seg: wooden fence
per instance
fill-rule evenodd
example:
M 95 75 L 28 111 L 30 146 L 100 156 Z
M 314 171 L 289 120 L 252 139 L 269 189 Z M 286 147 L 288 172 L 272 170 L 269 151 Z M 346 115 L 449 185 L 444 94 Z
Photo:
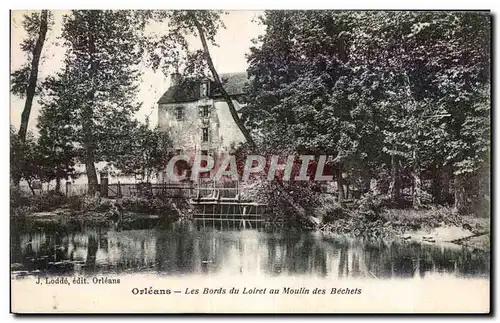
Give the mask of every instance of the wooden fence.
M 193 197 L 195 193 L 194 188 L 194 183 L 189 182 L 175 183 L 163 183 L 159 184 L 143 183 L 119 183 L 107 184 L 108 185 L 102 183 L 98 185 L 98 191 L 100 196 L 110 198 L 118 198 L 134 196 L 141 196 L 145 197 L 150 196 L 162 196 L 172 198 L 189 198 Z M 89 186 L 88 184 L 72 184 L 70 181 L 62 184 L 59 191 L 67 196 L 82 196 L 87 194 Z M 36 187 L 34 190 L 35 195 L 39 195 L 45 192 L 56 190 L 54 185 L 43 185 L 40 187 Z M 27 185 L 20 185 L 20 189 L 26 193 L 31 195 L 33 193 Z

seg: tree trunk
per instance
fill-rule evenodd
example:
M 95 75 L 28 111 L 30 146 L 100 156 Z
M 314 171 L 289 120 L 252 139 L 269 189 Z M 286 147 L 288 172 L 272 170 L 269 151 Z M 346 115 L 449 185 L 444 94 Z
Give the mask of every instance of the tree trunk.
M 60 192 L 60 186 L 61 180 L 58 176 L 56 179 L 56 183 L 55 190 L 56 192 Z
M 421 200 L 422 193 L 420 171 L 418 155 L 415 149 L 413 152 L 413 157 L 414 161 L 413 168 L 411 174 L 413 178 L 413 189 L 412 193 L 413 197 L 413 208 L 416 209 L 420 209 L 422 205 Z
M 338 201 L 341 207 L 344 199 L 344 188 L 343 186 L 344 182 L 342 176 L 342 168 L 340 164 L 338 167 L 337 181 L 338 191 Z
M 443 203 L 444 201 L 447 205 L 448 204 L 452 203 L 450 191 L 450 182 L 452 178 L 452 175 L 450 169 L 446 167 L 446 168 L 443 169 L 442 177 L 441 190 L 441 197 Z
M 222 83 L 220 78 L 214 66 L 207 43 L 204 32 L 203 28 L 197 19 L 194 12 L 190 12 L 190 16 L 193 22 L 197 29 L 203 48 L 204 52 L 209 68 L 217 86 L 218 86 L 221 92 L 222 96 L 227 104 L 232 117 L 238 127 L 244 136 L 246 141 L 250 146 L 251 149 L 256 149 L 256 145 L 251 136 L 249 131 L 248 131 L 239 117 L 231 98 L 225 90 Z
M 421 182 L 420 174 L 418 170 L 412 172 L 413 179 L 414 179 L 413 200 L 413 208 L 415 209 L 419 209 L 422 207 L 421 198 L 422 193 Z
M 40 18 L 40 29 L 38 38 L 33 49 L 31 67 L 30 74 L 26 91 L 26 99 L 23 111 L 21 117 L 21 122 L 20 126 L 19 133 L 20 140 L 24 142 L 26 137 L 30 115 L 34 96 L 35 95 L 39 66 L 40 59 L 42 50 L 45 40 L 48 27 L 47 19 L 48 17 L 48 10 L 42 10 Z
M 401 183 L 399 169 L 399 165 L 397 160 L 395 156 L 391 154 L 391 181 L 389 185 L 389 191 L 391 195 L 391 199 L 396 202 L 399 201 L 400 197 Z
M 87 141 L 84 143 L 85 151 L 85 160 L 86 172 L 88 180 L 88 196 L 95 196 L 98 189 L 98 179 L 96 170 L 94 162 L 94 149 L 92 143 Z
M 442 202 L 442 198 L 441 175 L 441 168 L 437 166 L 433 169 L 433 183 L 432 187 L 433 199 L 434 203 L 439 204 L 443 203 Z
M 464 185 L 464 179 L 459 175 L 457 175 L 454 180 L 455 202 L 455 209 L 459 212 L 457 213 L 463 214 L 467 213 L 467 208 L 466 191 Z
M 84 136 L 85 162 L 88 181 L 88 196 L 94 196 L 98 190 L 98 179 L 94 161 L 95 144 L 93 138 L 92 128 L 93 112 L 93 103 L 96 90 L 95 79 L 97 72 L 97 65 L 94 60 L 94 56 L 97 51 L 95 45 L 93 34 L 93 23 L 90 18 L 87 33 L 88 41 L 89 47 L 88 47 L 90 55 L 90 72 L 91 88 L 87 94 L 87 98 L 82 115 L 82 128 Z
M 36 195 L 34 190 L 32 186 L 31 180 L 27 180 L 27 182 L 28 186 L 32 193 L 32 195 Z

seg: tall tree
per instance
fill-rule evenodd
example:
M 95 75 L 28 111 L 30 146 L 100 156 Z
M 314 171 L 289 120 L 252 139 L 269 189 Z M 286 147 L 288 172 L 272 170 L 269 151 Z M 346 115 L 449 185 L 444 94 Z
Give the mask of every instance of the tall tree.
M 356 39 L 357 58 L 360 66 L 375 74 L 387 95 L 383 99 L 391 109 L 387 110 L 389 121 L 385 128 L 385 151 L 396 155 L 410 166 L 415 185 L 414 194 L 414 206 L 420 206 L 419 193 L 424 192 L 420 186 L 422 174 L 426 171 L 433 173 L 435 186 L 439 184 L 439 176 L 448 168 L 452 168 L 457 181 L 455 198 L 457 209 L 461 210 L 461 178 L 463 174 L 472 175 L 485 163 L 489 145 L 489 103 L 488 99 L 489 79 L 489 17 L 486 13 L 474 12 L 381 12 L 377 13 L 363 13 L 361 17 L 363 22 L 356 33 L 363 36 Z M 469 122 L 476 124 L 474 139 L 469 136 Z M 440 190 L 438 186 L 434 190 L 434 201 L 439 201 Z
M 35 12 L 24 16 L 23 25 L 27 35 L 21 44 L 21 48 L 26 55 L 31 60 L 30 64 L 27 62 L 19 69 L 12 73 L 12 93 L 26 98 L 24 108 L 21 117 L 21 122 L 19 130 L 19 138 L 25 141 L 30 116 L 34 97 L 37 89 L 37 83 L 40 61 L 43 47 L 46 39 L 46 35 L 49 27 L 49 15 L 48 10 L 43 10 L 39 13 Z
M 248 115 L 245 123 L 268 145 L 304 147 L 308 150 L 332 155 L 339 171 L 348 171 L 373 176 L 390 164 L 393 176 L 392 190 L 399 188 L 400 167 L 413 178 L 413 205 L 420 208 L 424 195 L 423 176 L 435 175 L 434 183 L 439 183 L 439 174 L 452 167 L 459 189 L 455 195 L 458 209 L 465 199 L 461 193 L 473 190 L 463 188 L 464 178 L 476 178 L 487 163 L 489 148 L 489 15 L 476 12 L 392 12 L 266 11 L 262 21 L 267 25 L 265 34 L 258 38 L 259 46 L 253 48 L 249 58 L 249 73 L 251 78 Z M 339 173 L 339 197 L 343 196 L 342 179 Z M 439 200 L 439 190 L 435 189 L 435 200 Z
M 69 111 L 71 117 L 65 121 L 71 130 L 71 141 L 82 150 L 82 158 L 86 166 L 90 195 L 95 195 L 98 183 L 95 161 L 102 160 L 103 152 L 110 148 L 105 145 L 110 142 L 109 138 L 119 134 L 122 128 L 127 126 L 140 106 L 136 101 L 138 75 L 138 65 L 142 56 L 141 44 L 143 23 L 132 10 L 73 10 L 64 20 L 62 36 L 67 50 L 64 62 L 65 67 L 55 78 L 54 82 L 47 89 L 46 104 L 55 104 L 60 113 L 54 113 L 54 116 L 62 116 Z
M 43 82 L 40 102 L 41 106 L 40 116 L 38 118 L 37 128 L 39 133 L 37 151 L 40 160 L 38 162 L 43 180 L 47 182 L 56 181 L 56 190 L 60 190 L 60 185 L 61 179 L 67 179 L 76 176 L 75 164 L 78 157 L 79 150 L 75 140 L 75 132 L 72 118 L 75 117 L 73 109 L 69 106 L 63 105 L 66 103 L 58 97 L 54 99 L 56 94 L 62 97 L 70 97 L 71 93 L 65 91 L 71 90 L 71 87 L 65 88 L 66 83 L 59 79 L 53 77 L 49 77 Z
M 368 153 L 373 151 L 374 143 L 381 137 L 374 125 L 376 116 L 371 106 L 363 103 L 356 91 L 363 86 L 356 83 L 354 66 L 350 64 L 349 49 L 356 20 L 356 13 L 348 12 L 308 11 L 268 11 L 262 21 L 267 25 L 266 34 L 259 38 L 262 46 L 252 48 L 248 58 L 250 64 L 249 71 L 251 78 L 247 124 L 260 136 L 267 146 L 278 146 L 281 150 L 290 145 L 296 152 L 304 150 L 316 154 L 325 154 L 331 156 L 331 163 L 335 166 L 340 202 L 344 196 L 344 176 L 353 160 L 368 162 Z M 375 159 L 376 154 L 371 153 L 371 160 Z

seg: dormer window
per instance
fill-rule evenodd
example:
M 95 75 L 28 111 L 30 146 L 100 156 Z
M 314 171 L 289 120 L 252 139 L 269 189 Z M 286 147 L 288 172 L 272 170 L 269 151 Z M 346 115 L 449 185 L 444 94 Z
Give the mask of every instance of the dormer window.
M 200 97 L 203 98 L 207 97 L 208 95 L 209 88 L 208 83 L 208 81 L 203 81 L 200 86 Z
M 184 108 L 182 107 L 176 107 L 176 111 L 175 109 L 176 115 L 176 120 L 179 121 L 183 121 L 184 119 Z

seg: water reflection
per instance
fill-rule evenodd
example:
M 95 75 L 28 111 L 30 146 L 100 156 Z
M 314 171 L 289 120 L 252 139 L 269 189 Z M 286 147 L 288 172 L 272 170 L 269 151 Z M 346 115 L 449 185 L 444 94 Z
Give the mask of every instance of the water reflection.
M 153 223 L 135 225 L 136 229 L 118 231 L 105 227 L 90 226 L 83 223 L 56 225 L 42 225 L 17 227 L 12 232 L 12 262 L 16 271 L 32 272 L 65 273 L 79 272 L 88 274 L 97 273 L 137 271 L 147 271 L 165 275 L 222 273 L 227 274 L 244 274 L 272 276 L 283 275 L 309 275 L 345 278 L 351 277 L 382 278 L 396 277 L 400 278 L 423 277 L 427 274 L 437 272 L 455 276 L 489 276 L 489 254 L 476 252 L 457 246 L 422 245 L 417 243 L 351 240 L 346 238 L 325 236 L 318 233 L 294 231 L 266 232 L 254 230 L 233 231 L 223 230 L 198 230 L 189 222 L 180 222 L 164 226 Z

